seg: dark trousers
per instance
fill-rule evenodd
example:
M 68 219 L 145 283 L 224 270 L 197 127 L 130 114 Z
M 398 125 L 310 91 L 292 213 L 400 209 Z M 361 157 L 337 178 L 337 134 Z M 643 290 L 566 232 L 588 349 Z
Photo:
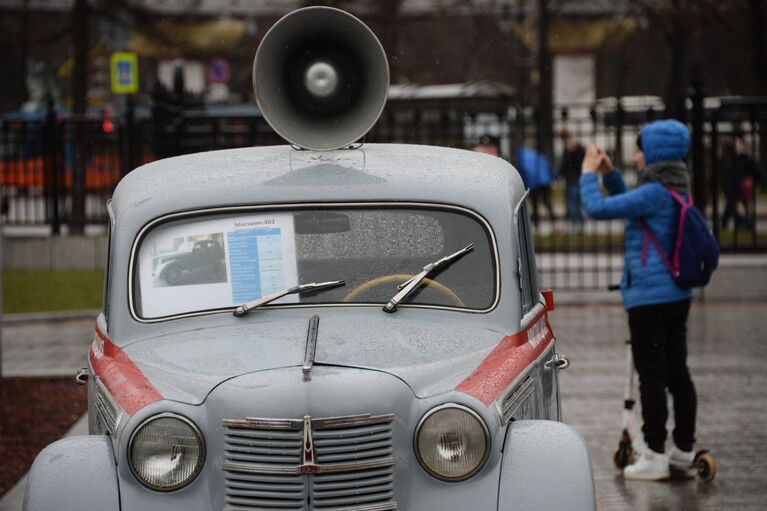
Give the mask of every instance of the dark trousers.
M 721 224 L 722 228 L 727 228 L 728 225 L 731 218 L 734 218 L 734 224 L 736 229 L 744 225 L 746 218 L 744 217 L 738 212 L 737 207 L 738 192 L 734 192 L 726 194 L 726 200 L 725 209 L 721 219 Z
M 681 449 L 688 451 L 692 449 L 695 439 L 695 423 L 697 402 L 695 389 L 687 366 L 686 325 L 690 307 L 690 300 L 637 307 L 628 310 L 634 364 L 638 374 L 643 422 L 642 430 L 645 441 L 653 451 L 664 453 L 664 444 L 667 436 L 666 423 L 668 415 L 666 389 L 672 394 L 675 423 L 673 434 L 674 443 Z
M 579 185 L 576 181 L 575 183 L 566 183 L 566 205 L 567 217 L 569 221 L 579 224 L 583 222 L 583 217 Z

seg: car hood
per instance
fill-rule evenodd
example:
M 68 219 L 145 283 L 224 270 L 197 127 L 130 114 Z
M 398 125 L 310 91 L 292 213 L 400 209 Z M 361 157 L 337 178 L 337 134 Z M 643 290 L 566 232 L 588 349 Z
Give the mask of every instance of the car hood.
M 431 317 L 421 318 L 423 312 L 416 309 L 400 309 L 396 314 L 386 314 L 377 309 L 374 314 L 366 314 L 363 320 L 350 322 L 338 317 L 323 318 L 320 323 L 316 356 L 316 363 L 323 364 L 373 369 L 387 372 L 398 377 L 407 383 L 419 398 L 451 390 L 470 374 L 506 334 L 498 330 L 482 326 L 480 321 L 461 321 L 467 314 L 459 313 L 435 314 Z
M 384 314 L 378 308 L 374 314 L 367 310 L 344 315 L 333 314 L 321 315 L 317 338 L 315 364 L 376 370 L 391 374 L 405 382 L 418 397 L 425 397 L 454 389 L 464 379 L 468 376 L 501 340 L 505 334 L 497 330 L 478 326 L 478 322 L 444 321 L 436 317 L 421 320 L 416 309 L 401 310 L 395 314 Z M 266 370 L 304 365 L 310 315 L 301 318 L 282 319 L 276 321 L 244 322 L 240 325 L 222 326 L 175 333 L 136 342 L 125 347 L 125 352 L 164 398 L 199 405 L 218 384 L 237 376 Z

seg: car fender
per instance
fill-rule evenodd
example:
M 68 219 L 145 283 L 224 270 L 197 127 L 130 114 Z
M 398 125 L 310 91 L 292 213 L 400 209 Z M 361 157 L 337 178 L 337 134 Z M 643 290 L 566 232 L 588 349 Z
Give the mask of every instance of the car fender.
M 54 442 L 40 452 L 33 464 L 28 476 L 22 511 L 42 511 L 46 510 L 67 511 L 80 511 L 88 509 L 97 509 L 101 511 L 119 510 L 119 492 L 115 461 L 111 440 L 106 436 L 73 436 Z
M 507 429 L 503 452 L 499 490 L 498 511 L 508 511 L 515 509 L 578 510 L 595 510 L 596 504 L 592 468 L 588 448 L 582 436 L 571 427 L 559 422 L 541 420 L 513 421 Z

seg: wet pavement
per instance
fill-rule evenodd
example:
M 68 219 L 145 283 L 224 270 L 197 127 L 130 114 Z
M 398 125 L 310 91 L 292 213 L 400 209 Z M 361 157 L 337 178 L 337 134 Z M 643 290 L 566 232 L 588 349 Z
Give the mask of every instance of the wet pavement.
M 550 317 L 559 341 L 558 350 L 570 359 L 572 366 L 560 374 L 564 419 L 584 436 L 590 448 L 599 510 L 767 510 L 767 373 L 763 368 L 767 355 L 767 304 L 695 304 L 692 308 L 689 324 L 689 364 L 698 392 L 698 448 L 710 449 L 717 463 L 717 476 L 710 484 L 698 480 L 662 482 L 624 481 L 613 466 L 612 457 L 620 435 L 625 369 L 627 322 L 625 313 L 619 305 L 560 306 Z M 5 375 L 69 375 L 86 363 L 85 357 L 93 335 L 93 318 L 76 318 L 51 321 L 16 321 L 3 324 L 3 369 Z
M 626 377 L 625 362 L 628 331 L 626 315 L 621 306 L 567 306 L 558 308 L 552 315 L 552 324 L 560 342 L 558 350 L 570 359 L 572 366 L 560 374 L 564 419 L 585 437 L 591 452 L 599 510 L 767 510 L 767 374 L 763 368 L 767 355 L 767 304 L 693 304 L 688 325 L 689 366 L 698 392 L 697 449 L 709 449 L 717 464 L 717 475 L 711 483 L 705 483 L 698 479 L 664 482 L 624 481 L 611 461 L 622 427 L 622 403 Z M 673 426 L 670 417 L 669 432 Z
M 76 369 L 87 365 L 87 354 L 94 335 L 96 312 L 91 316 L 79 314 L 69 317 L 65 315 L 58 319 L 35 320 L 17 319 L 5 320 L 2 326 L 2 375 L 6 377 L 21 376 L 74 376 Z

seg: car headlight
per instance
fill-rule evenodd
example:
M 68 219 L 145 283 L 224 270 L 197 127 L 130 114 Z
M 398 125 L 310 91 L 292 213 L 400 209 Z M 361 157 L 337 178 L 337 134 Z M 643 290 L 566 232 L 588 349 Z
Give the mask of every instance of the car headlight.
M 415 444 L 417 457 L 422 466 L 434 477 L 448 481 L 462 481 L 474 475 L 482 468 L 489 454 L 489 433 L 487 427 L 478 414 L 467 408 L 456 404 L 448 404 L 432 409 L 422 418 L 416 430 Z
M 170 413 L 163 413 L 146 419 L 134 432 L 129 443 L 129 464 L 134 474 L 141 483 L 152 490 L 161 491 L 173 491 L 188 485 L 201 471 L 205 457 L 205 448 L 201 434 L 195 425 L 184 417 Z

